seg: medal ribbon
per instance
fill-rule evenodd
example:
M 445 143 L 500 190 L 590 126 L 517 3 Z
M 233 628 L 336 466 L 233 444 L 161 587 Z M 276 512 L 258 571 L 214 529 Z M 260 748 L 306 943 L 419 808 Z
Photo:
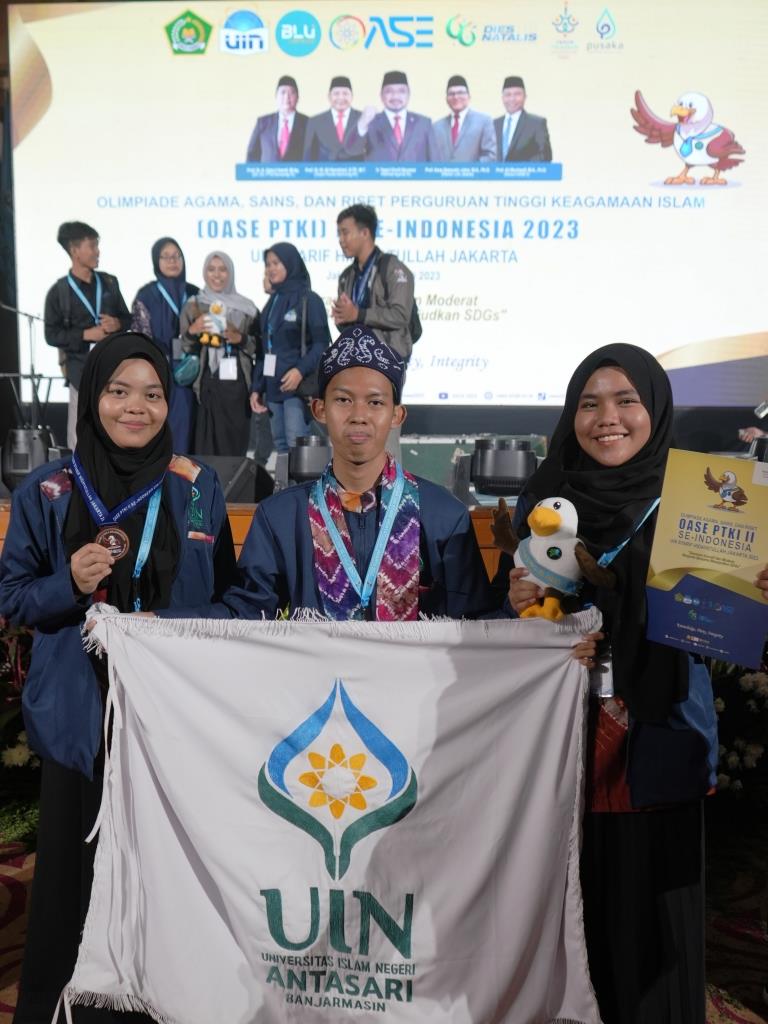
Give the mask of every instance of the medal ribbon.
M 363 581 L 331 516 L 324 493 L 324 475 L 316 481 L 314 489 L 314 498 L 342 566 L 353 588 L 360 598 L 363 609 L 368 609 L 381 564 L 393 527 L 403 493 L 405 482 L 401 465 L 397 462 L 394 486 L 383 495 L 382 500 L 387 506 L 377 537 L 364 582 Z
M 118 523 L 142 504 L 155 492 L 160 493 L 160 488 L 164 479 L 165 473 L 138 492 L 125 500 L 111 510 L 108 510 L 94 489 L 75 451 L 72 456 L 71 465 L 77 486 L 86 502 L 93 519 L 101 526 Z
M 96 282 L 96 308 L 95 310 L 71 274 L 70 272 L 67 277 L 70 288 L 72 289 L 93 318 L 95 325 L 99 325 L 102 299 L 102 284 L 98 273 L 94 270 L 94 275 Z
M 178 318 L 180 314 L 180 310 L 167 290 L 160 281 L 156 281 L 157 287 L 160 293 L 176 317 Z M 185 305 L 187 298 L 186 293 L 182 297 L 181 308 Z
M 161 498 L 161 488 L 158 486 L 149 499 L 148 508 L 136 561 L 132 575 L 133 583 L 136 593 L 134 600 L 134 611 L 141 611 L 141 599 L 138 593 L 138 581 L 149 554 L 157 522 Z

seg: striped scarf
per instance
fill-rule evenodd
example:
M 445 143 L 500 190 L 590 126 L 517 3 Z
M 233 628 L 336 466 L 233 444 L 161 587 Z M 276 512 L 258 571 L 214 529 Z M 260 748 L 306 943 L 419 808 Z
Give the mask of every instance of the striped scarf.
M 374 593 L 375 609 L 374 618 L 379 621 L 404 621 L 417 619 L 420 569 L 420 522 L 418 485 L 412 474 L 404 473 L 405 487 L 379 570 Z M 360 599 L 349 579 L 332 541 L 312 491 L 309 500 L 309 515 L 314 551 L 314 575 L 325 615 L 334 620 L 364 619 L 364 614 Z M 353 511 L 367 511 L 376 505 L 375 490 L 356 495 L 344 491 L 335 479 L 329 462 L 321 481 L 329 512 L 351 557 L 353 557 L 353 547 L 343 508 Z M 396 462 L 389 453 L 380 480 L 382 499 L 379 508 L 379 527 L 385 512 L 384 490 L 392 491 L 396 475 Z M 357 566 L 361 578 L 365 575 L 366 566 Z

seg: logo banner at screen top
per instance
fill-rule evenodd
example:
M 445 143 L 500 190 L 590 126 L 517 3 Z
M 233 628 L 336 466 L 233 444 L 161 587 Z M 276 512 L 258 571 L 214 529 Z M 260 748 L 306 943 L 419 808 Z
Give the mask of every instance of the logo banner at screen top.
M 543 621 L 372 623 L 269 623 L 144 620 L 105 614 L 93 635 L 108 651 L 115 715 L 91 903 L 76 969 L 67 991 L 68 1001 L 147 1011 L 158 1020 L 188 1023 L 303 1021 L 325 1024 L 381 1018 L 400 1024 L 431 1020 L 454 1024 L 600 1021 L 586 969 L 578 872 L 578 838 L 586 671 L 570 657 L 573 639 L 597 627 L 600 614 L 591 609 L 557 626 Z

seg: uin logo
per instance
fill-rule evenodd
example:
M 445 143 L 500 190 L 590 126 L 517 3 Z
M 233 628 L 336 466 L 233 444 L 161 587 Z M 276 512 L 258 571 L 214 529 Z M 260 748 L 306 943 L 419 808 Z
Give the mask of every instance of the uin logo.
M 329 37 L 332 45 L 338 49 L 347 50 L 353 49 L 362 43 L 365 49 L 370 48 L 377 39 L 388 48 L 433 48 L 434 20 L 432 16 L 408 16 L 404 15 L 372 16 L 368 19 L 368 25 L 361 19 L 355 16 L 345 14 L 339 16 L 332 21 L 329 30 Z
M 564 35 L 571 35 L 575 30 L 579 23 L 573 15 L 569 13 L 567 0 L 565 0 L 564 5 L 563 13 L 558 16 L 552 23 L 558 33 Z
M 446 25 L 446 34 L 454 41 L 465 47 L 470 47 L 477 41 L 477 26 L 468 19 L 459 14 L 450 18 Z
M 212 28 L 210 24 L 190 10 L 189 9 L 164 27 L 169 40 L 173 53 L 179 55 L 200 55 L 205 53 Z
M 220 32 L 219 39 L 219 47 L 222 52 L 238 55 L 249 55 L 266 51 L 268 47 L 268 31 L 260 17 L 251 11 L 242 9 L 235 12 L 227 18 Z
M 597 20 L 595 28 L 598 35 L 602 41 L 607 41 L 613 38 L 616 34 L 617 28 L 614 20 L 609 10 L 606 8 Z
M 313 838 L 322 847 L 327 871 L 332 879 L 341 879 L 349 867 L 352 851 L 358 842 L 375 831 L 391 826 L 408 814 L 417 802 L 417 779 L 402 752 L 353 702 L 341 681 L 337 679 L 325 703 L 275 747 L 259 774 L 258 789 L 263 803 L 272 811 Z

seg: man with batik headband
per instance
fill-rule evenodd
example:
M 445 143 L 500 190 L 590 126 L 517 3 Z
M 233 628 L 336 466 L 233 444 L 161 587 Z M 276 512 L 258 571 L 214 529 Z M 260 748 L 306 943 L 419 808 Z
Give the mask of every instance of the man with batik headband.
M 493 600 L 467 508 L 441 487 L 407 473 L 385 449 L 388 432 L 404 420 L 407 412 L 401 402 L 406 364 L 397 353 L 359 324 L 347 328 L 326 352 L 319 366 L 319 397 L 313 401 L 313 415 L 328 429 L 334 456 L 319 480 L 284 490 L 259 505 L 243 547 L 239 565 L 243 583 L 223 598 L 230 614 L 250 618 L 311 608 L 332 619 L 413 620 L 421 614 L 476 617 L 492 608 Z

